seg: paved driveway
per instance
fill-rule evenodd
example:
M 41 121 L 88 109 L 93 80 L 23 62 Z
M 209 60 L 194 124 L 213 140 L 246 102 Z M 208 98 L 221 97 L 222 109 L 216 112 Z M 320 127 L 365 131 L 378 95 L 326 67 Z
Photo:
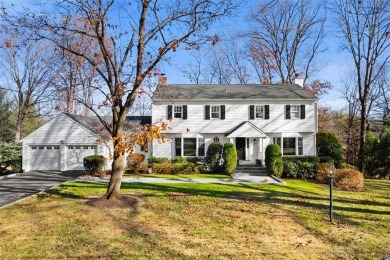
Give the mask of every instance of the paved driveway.
M 57 186 L 69 180 L 74 180 L 83 173 L 80 171 L 57 172 L 53 171 L 32 171 L 30 172 L 21 174 L 16 176 L 10 177 L 0 180 L 0 207 L 10 204 L 17 201 L 28 197 L 37 193 L 51 188 L 52 187 Z

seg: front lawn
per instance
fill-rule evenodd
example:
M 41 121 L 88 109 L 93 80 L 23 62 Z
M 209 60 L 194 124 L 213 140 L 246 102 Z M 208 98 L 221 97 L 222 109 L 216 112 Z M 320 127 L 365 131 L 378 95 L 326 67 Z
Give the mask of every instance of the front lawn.
M 80 258 L 85 259 L 107 258 L 114 259 L 208 259 L 338 259 L 380 259 L 390 254 L 390 181 L 366 180 L 366 192 L 353 192 L 335 191 L 334 198 L 335 224 L 328 224 L 328 187 L 300 180 L 288 180 L 286 186 L 264 185 L 189 184 L 145 184 L 141 183 L 123 184 L 122 193 L 139 198 L 139 204 L 132 208 L 96 208 L 85 205 L 90 198 L 102 195 L 107 184 L 69 182 L 62 186 L 24 201 L 0 210 L 0 259 Z

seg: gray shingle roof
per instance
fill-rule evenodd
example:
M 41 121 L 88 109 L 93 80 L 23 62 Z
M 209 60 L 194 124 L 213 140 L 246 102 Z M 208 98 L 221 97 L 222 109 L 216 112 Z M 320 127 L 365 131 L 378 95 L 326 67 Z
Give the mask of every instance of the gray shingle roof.
M 240 100 L 245 99 L 251 100 L 264 99 L 317 99 L 317 97 L 305 89 L 295 84 L 244 84 L 246 85 L 238 84 L 171 84 L 167 86 L 158 87 L 153 96 L 154 100 L 200 100 L 221 99 L 223 100 L 236 99 Z
M 88 116 L 76 115 L 65 113 L 64 114 L 78 123 L 92 132 L 96 134 L 100 134 L 102 131 L 102 124 L 98 117 L 94 116 Z M 141 125 L 150 124 L 151 122 L 151 116 L 127 116 L 127 120 L 126 125 Z M 102 119 L 108 123 L 110 125 L 112 121 L 112 117 L 108 116 L 103 116 Z

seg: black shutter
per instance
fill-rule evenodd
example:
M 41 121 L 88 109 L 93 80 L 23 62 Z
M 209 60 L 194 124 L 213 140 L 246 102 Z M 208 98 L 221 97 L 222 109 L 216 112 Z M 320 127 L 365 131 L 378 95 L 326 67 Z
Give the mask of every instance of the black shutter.
M 205 108 L 205 119 L 208 120 L 210 119 L 210 105 L 206 105 Z
M 290 119 L 291 118 L 290 113 L 290 105 L 286 105 L 286 119 Z
M 172 119 L 173 118 L 172 114 L 172 110 L 173 106 L 172 105 L 168 105 L 168 111 L 167 116 L 168 120 Z
M 254 114 L 254 105 L 250 105 L 249 108 L 250 109 L 249 114 L 249 119 L 251 120 L 255 119 Z
M 265 105 L 264 107 L 265 111 L 265 119 L 269 119 L 269 105 Z
M 187 105 L 183 105 L 182 107 L 183 111 L 182 119 L 187 119 Z
M 305 105 L 301 105 L 300 108 L 300 117 L 301 119 L 305 119 Z
M 221 105 L 220 107 L 221 111 L 220 119 L 225 119 L 225 105 Z

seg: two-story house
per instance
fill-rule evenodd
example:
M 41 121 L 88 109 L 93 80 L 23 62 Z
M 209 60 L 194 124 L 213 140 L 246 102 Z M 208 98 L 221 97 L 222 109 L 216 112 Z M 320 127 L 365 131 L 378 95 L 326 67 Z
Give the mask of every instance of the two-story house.
M 162 120 L 170 120 L 169 127 L 164 133 L 168 141 L 164 143 L 153 142 L 152 156 L 173 158 L 177 156 L 204 156 L 210 143 L 217 141 L 221 143 L 231 142 L 236 145 L 239 160 L 249 161 L 255 163 L 257 159 L 264 163 L 266 145 L 276 143 L 281 147 L 283 155 L 316 155 L 317 113 L 317 97 L 298 84 L 283 85 L 279 84 L 214 85 L 200 84 L 166 84 L 167 80 L 162 76 L 159 80 L 159 85 L 153 97 L 152 112 L 152 122 L 157 123 Z

